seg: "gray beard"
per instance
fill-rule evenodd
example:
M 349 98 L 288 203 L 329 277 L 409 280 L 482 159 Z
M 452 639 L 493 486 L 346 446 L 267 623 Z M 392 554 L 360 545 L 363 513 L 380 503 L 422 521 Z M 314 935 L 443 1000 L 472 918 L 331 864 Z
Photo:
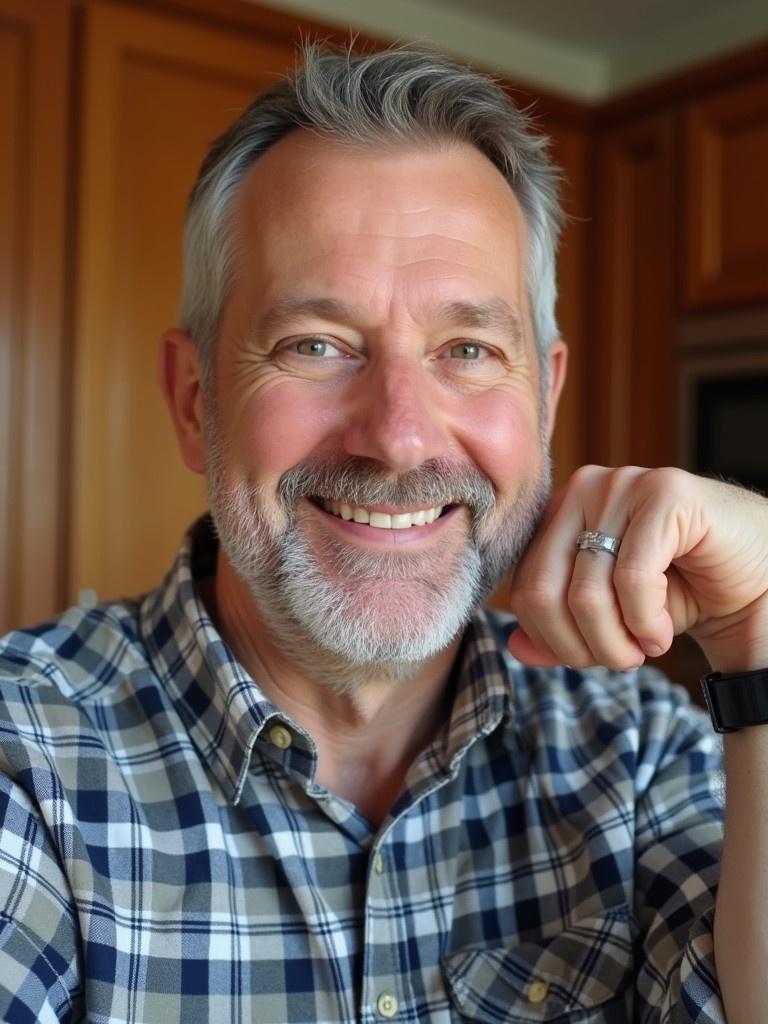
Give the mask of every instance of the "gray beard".
M 540 518 L 550 491 L 550 462 L 545 449 L 540 476 L 518 497 L 508 515 L 500 516 L 492 485 L 475 467 L 458 467 L 445 460 L 435 460 L 396 478 L 370 459 L 351 458 L 341 463 L 303 463 L 287 471 L 279 481 L 277 507 L 270 511 L 261 488 L 251 484 L 227 485 L 224 449 L 209 431 L 207 481 L 212 515 L 220 541 L 234 570 L 247 587 L 262 620 L 297 669 L 339 693 L 353 693 L 370 681 L 403 681 L 413 677 L 425 662 L 450 645 L 460 634 L 475 609 L 486 600 L 524 551 Z M 329 536 L 310 542 L 302 527 L 310 512 L 301 500 L 312 496 L 362 505 L 389 503 L 409 507 L 461 504 L 470 508 L 471 522 L 467 543 L 451 555 L 441 552 L 378 552 L 361 550 Z

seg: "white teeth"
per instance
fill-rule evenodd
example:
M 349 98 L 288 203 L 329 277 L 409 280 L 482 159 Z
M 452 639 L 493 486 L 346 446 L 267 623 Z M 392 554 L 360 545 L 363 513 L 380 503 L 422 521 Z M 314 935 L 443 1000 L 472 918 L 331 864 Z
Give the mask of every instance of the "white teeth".
M 402 514 L 393 514 L 391 517 L 391 529 L 403 529 L 410 528 L 413 524 L 413 515 L 408 513 Z
M 369 516 L 369 525 L 377 528 L 390 529 L 392 524 L 392 517 L 388 514 L 383 513 L 376 511 L 372 511 Z
M 385 529 L 407 529 L 413 526 L 422 526 L 433 522 L 443 513 L 443 506 L 420 510 L 410 513 L 403 513 L 389 514 L 377 511 L 370 511 L 364 508 L 351 506 L 343 502 L 329 501 L 322 498 L 322 505 L 325 511 L 340 517 L 345 520 L 369 525 L 374 528 Z

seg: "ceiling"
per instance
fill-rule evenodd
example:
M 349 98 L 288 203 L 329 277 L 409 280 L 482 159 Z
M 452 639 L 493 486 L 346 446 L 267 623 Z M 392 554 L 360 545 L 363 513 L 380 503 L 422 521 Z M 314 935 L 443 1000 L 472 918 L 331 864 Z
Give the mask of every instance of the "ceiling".
M 495 19 L 510 28 L 523 28 L 564 43 L 599 52 L 615 50 L 640 37 L 654 37 L 677 25 L 684 25 L 689 31 L 700 18 L 734 6 L 721 0 L 626 0 L 622 3 L 615 0 L 536 0 L 535 4 L 527 0 L 440 0 L 445 6 Z
M 599 101 L 690 65 L 768 39 L 768 0 L 257 0 L 345 28 L 363 30 L 382 37 L 431 44 L 513 78 L 582 100 Z

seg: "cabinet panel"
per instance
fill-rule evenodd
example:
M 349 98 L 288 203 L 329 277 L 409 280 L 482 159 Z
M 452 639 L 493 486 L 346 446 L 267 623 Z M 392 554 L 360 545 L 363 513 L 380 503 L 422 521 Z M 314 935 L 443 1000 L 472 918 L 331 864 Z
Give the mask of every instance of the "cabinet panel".
M 12 533 L 16 525 L 13 498 L 15 474 L 18 468 L 13 445 L 13 424 L 16 418 L 15 397 L 17 390 L 14 386 L 18 373 L 17 363 L 21 347 L 16 340 L 17 311 L 15 307 L 17 255 L 21 242 L 20 224 L 21 202 L 21 170 L 23 159 L 20 98 L 24 65 L 24 36 L 16 27 L 0 22 L 0 150 L 8 156 L 0 162 L 0 527 L 0 614 L 5 622 L 11 623 L 11 606 L 14 601 L 17 569 Z
M 589 460 L 584 395 L 585 382 L 591 355 L 591 335 L 587 328 L 587 299 L 589 287 L 589 265 L 588 226 L 590 222 L 589 191 L 589 139 L 584 129 L 559 123 L 546 125 L 552 139 L 553 156 L 562 169 L 564 178 L 563 203 L 567 216 L 558 257 L 558 325 L 569 350 L 568 375 L 561 399 L 552 446 L 553 466 L 555 485 L 563 484 L 574 470 Z
M 90 587 L 102 598 L 150 588 L 170 562 L 185 527 L 205 506 L 203 481 L 183 467 L 156 379 L 157 352 L 161 332 L 175 321 L 181 278 L 180 246 L 185 203 L 208 143 L 224 129 L 253 96 L 294 63 L 294 49 L 289 43 L 268 43 L 150 11 L 103 5 L 88 9 L 80 207 L 80 275 L 77 306 L 74 473 L 70 596 Z
M 766 171 L 768 164 L 768 75 L 690 105 L 686 115 L 686 182 L 687 202 L 686 301 L 691 309 L 768 299 L 768 206 L 765 193 Z
M 601 141 L 598 153 L 597 247 L 596 282 L 598 341 L 589 379 L 592 383 L 593 432 L 592 447 L 598 459 L 608 465 L 634 464 L 652 466 L 675 461 L 677 436 L 676 413 L 677 364 L 674 340 L 678 251 L 677 231 L 675 119 L 665 113 L 610 132 Z
M 51 615 L 61 602 L 61 518 L 59 514 L 63 487 L 64 434 L 62 430 L 62 310 L 67 156 L 67 92 L 68 4 L 60 0 L 0 0 L 0 199 L 0 631 Z

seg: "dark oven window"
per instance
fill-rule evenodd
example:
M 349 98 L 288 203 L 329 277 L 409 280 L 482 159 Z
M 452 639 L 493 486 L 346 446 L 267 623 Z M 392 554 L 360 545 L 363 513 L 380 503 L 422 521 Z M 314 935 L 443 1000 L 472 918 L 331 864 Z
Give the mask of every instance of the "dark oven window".
M 716 474 L 768 493 L 768 372 L 750 376 L 698 380 L 696 388 L 695 469 L 699 473 Z

